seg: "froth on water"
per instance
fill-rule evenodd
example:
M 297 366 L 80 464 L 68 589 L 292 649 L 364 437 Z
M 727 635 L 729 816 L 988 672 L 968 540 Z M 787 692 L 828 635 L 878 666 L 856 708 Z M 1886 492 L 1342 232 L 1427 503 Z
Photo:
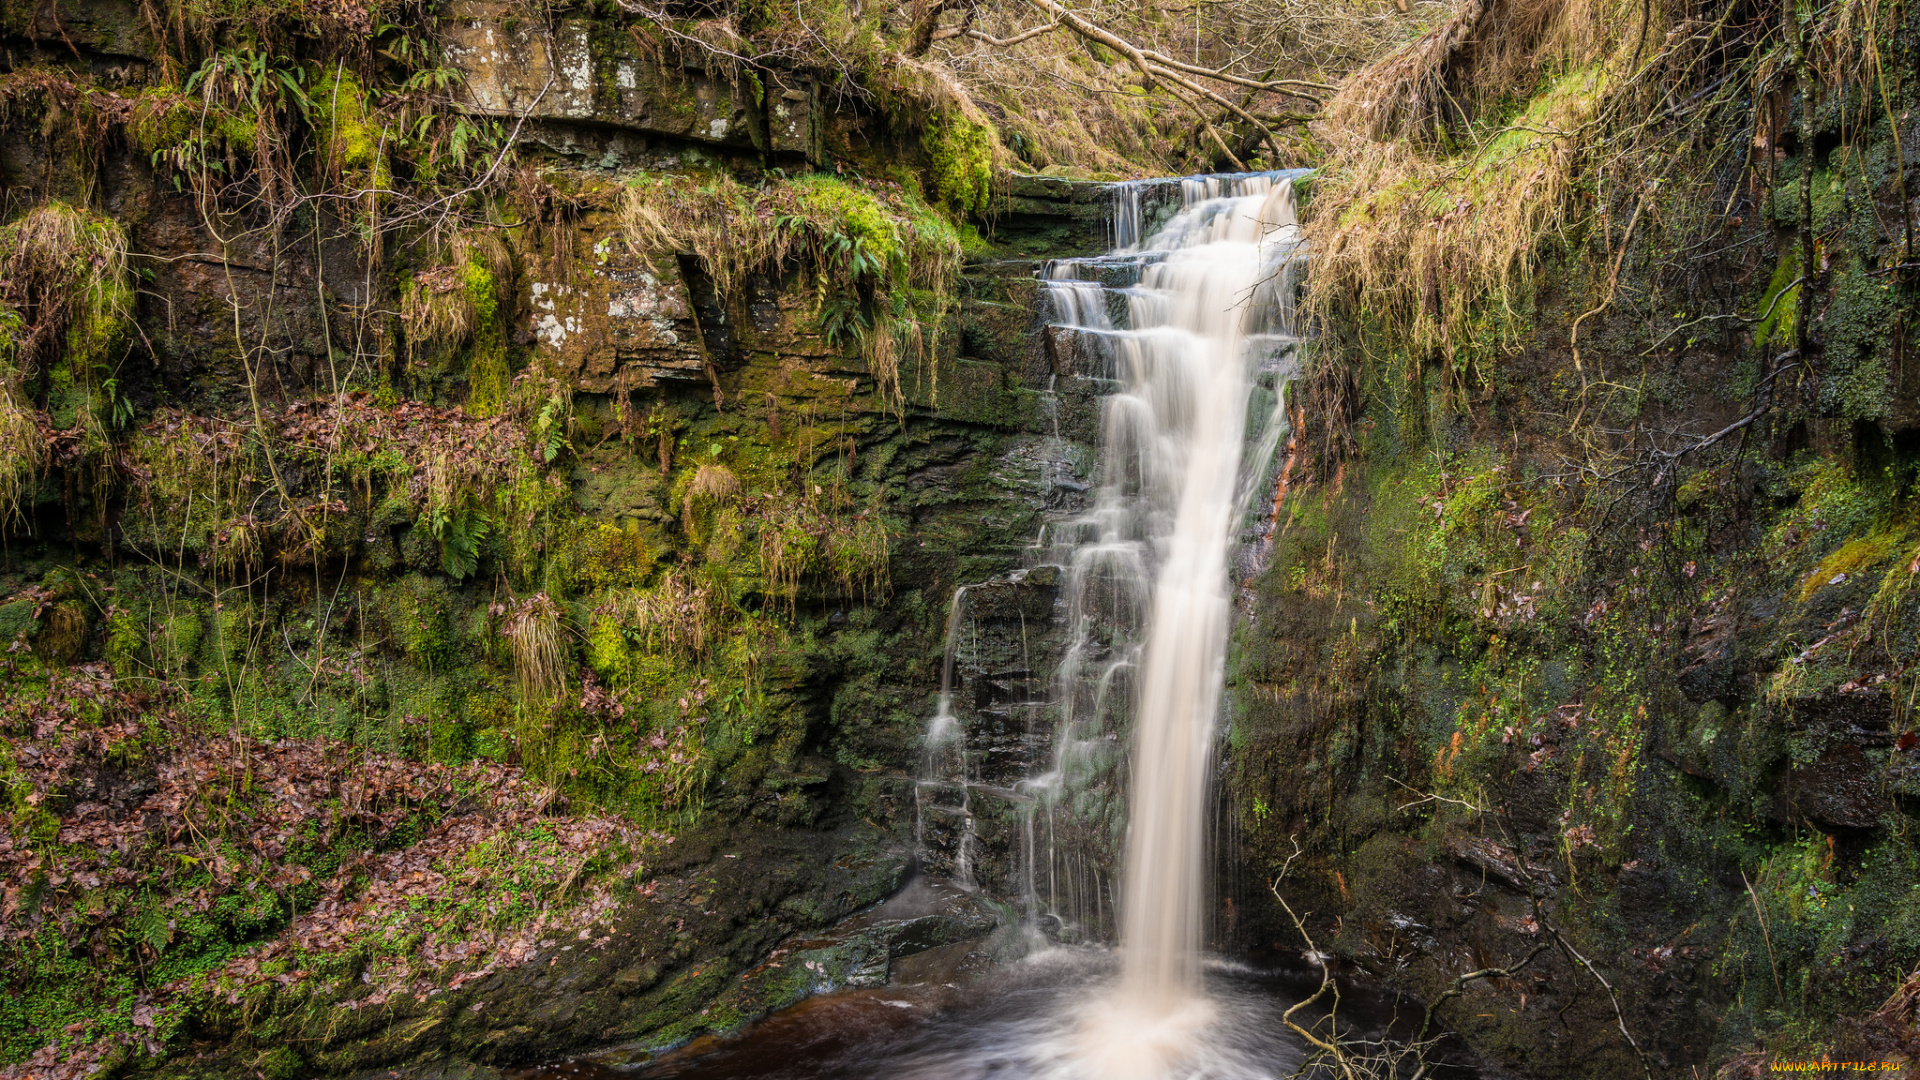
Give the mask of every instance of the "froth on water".
M 1304 976 L 1217 969 L 1205 972 L 1205 992 L 1171 1011 L 1139 1010 L 1112 996 L 1121 960 L 1110 950 L 1094 947 L 1063 947 L 1041 951 L 965 988 L 946 986 L 890 987 L 820 996 L 762 1022 L 734 1041 L 705 1041 L 630 1071 L 615 1072 L 584 1063 L 552 1067 L 515 1080 L 610 1080 L 617 1076 L 649 1080 L 1274 1080 L 1295 1075 L 1305 1057 L 1279 1018 L 1305 985 Z

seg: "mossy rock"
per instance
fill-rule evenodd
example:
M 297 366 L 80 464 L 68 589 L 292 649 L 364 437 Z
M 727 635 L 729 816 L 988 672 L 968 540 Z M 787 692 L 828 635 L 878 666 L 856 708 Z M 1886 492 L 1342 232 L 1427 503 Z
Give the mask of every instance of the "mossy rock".
M 450 591 L 444 580 L 416 573 L 402 577 L 384 592 L 382 606 L 391 645 L 408 660 L 428 671 L 447 666 L 454 655 L 456 637 L 451 617 L 452 603 Z
M 30 641 L 38 629 L 39 623 L 35 616 L 36 603 L 32 600 L 19 599 L 0 606 L 0 641 L 11 642 L 24 637 Z
M 409 569 L 416 571 L 436 571 L 441 565 L 440 545 L 424 526 L 413 526 L 401 535 L 398 544 L 401 563 Z
M 86 607 L 80 601 L 66 600 L 54 605 L 43 613 L 43 625 L 35 641 L 35 651 L 44 661 L 62 665 L 72 663 L 80 657 L 88 639 L 89 623 Z

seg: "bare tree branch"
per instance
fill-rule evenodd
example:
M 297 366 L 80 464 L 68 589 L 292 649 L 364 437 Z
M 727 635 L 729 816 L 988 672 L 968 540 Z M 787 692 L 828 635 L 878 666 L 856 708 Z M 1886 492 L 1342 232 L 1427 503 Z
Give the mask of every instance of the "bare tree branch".
M 1153 50 L 1141 49 L 1143 56 L 1164 67 L 1254 89 L 1280 92 L 1318 102 L 1317 98 L 1307 91 L 1330 94 L 1338 91 L 1339 87 L 1302 80 L 1285 79 L 1277 80 L 1257 80 L 1231 74 L 1222 70 L 1199 67 L 1179 61 Z
M 997 38 L 983 32 L 969 28 L 962 30 L 957 29 L 953 36 L 963 36 L 986 43 L 997 48 L 1008 48 L 1060 28 L 1061 24 L 1055 22 L 1041 24 L 1006 38 Z M 936 37 L 948 32 L 943 30 Z
M 971 0 L 915 0 L 912 30 L 906 52 L 908 57 L 919 58 L 926 54 L 937 37 L 938 22 L 942 15 L 957 5 L 963 3 L 967 4 L 967 20 L 971 20 L 973 9 Z

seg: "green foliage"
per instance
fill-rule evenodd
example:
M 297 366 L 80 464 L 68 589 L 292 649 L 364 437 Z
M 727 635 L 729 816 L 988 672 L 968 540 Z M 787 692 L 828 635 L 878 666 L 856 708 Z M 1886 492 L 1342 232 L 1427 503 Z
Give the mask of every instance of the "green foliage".
M 1762 350 L 1792 348 L 1796 339 L 1796 323 L 1798 316 L 1801 272 L 1797 250 L 1789 248 L 1779 261 L 1760 303 L 1759 312 L 1762 316 L 1753 331 L 1755 347 Z
M 860 348 L 879 395 L 897 410 L 902 407 L 899 378 L 901 360 L 921 360 L 935 352 L 941 324 L 949 313 L 962 248 L 954 225 L 913 193 L 888 185 L 849 182 L 834 176 L 815 174 L 749 188 L 727 178 L 641 177 L 627 185 L 621 216 L 628 243 L 642 255 L 694 251 L 719 293 L 726 294 L 748 273 L 777 271 L 797 262 L 814 273 L 815 315 L 822 334 L 835 348 Z
M 177 675 L 187 673 L 196 661 L 205 632 L 205 625 L 196 605 L 183 604 L 166 613 L 153 632 L 152 645 L 155 666 L 161 671 Z
M 294 119 L 311 108 L 308 92 L 310 71 L 304 64 L 287 64 L 271 50 L 247 46 L 208 53 L 182 85 L 149 88 L 134 106 L 129 136 L 157 170 L 163 166 L 174 171 L 176 186 L 190 184 L 195 191 L 218 193 L 246 174 L 270 174 L 290 167 L 290 151 L 285 132 Z
M 567 434 L 570 406 L 568 395 L 556 392 L 543 402 L 535 416 L 532 432 L 535 446 L 544 463 L 550 464 L 556 460 L 567 447 Z
M 401 654 L 421 668 L 430 671 L 447 666 L 454 654 L 454 630 L 450 616 L 450 594 L 444 582 L 418 574 L 412 574 L 398 580 L 385 591 L 383 606 L 387 631 L 394 646 Z
M 1719 973 L 1742 988 L 1730 1020 L 1777 1030 L 1782 1051 L 1818 1049 L 1826 1027 L 1838 1018 L 1872 1011 L 1883 1002 L 1888 987 L 1900 983 L 1920 947 L 1920 864 L 1907 844 L 1897 838 L 1883 841 L 1865 853 L 1851 873 L 1843 867 L 1833 838 L 1815 835 L 1773 847 L 1751 876 L 1755 901 L 1730 925 Z
M 963 213 L 983 214 L 990 204 L 996 137 L 991 125 L 970 118 L 956 108 L 933 115 L 922 129 L 922 144 L 928 157 L 936 200 Z
M 374 125 L 367 93 L 358 77 L 339 65 L 334 71 L 321 76 L 306 99 L 311 105 L 309 118 L 317 137 L 320 150 L 329 167 L 345 175 L 358 176 L 375 187 L 386 187 L 389 181 L 385 163 L 385 132 Z

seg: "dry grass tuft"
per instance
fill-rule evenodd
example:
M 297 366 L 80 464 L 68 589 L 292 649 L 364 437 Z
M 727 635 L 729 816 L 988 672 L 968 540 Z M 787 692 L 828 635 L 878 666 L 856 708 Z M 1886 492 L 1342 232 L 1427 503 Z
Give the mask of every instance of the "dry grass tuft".
M 725 175 L 702 179 L 681 176 L 643 179 L 626 187 L 618 213 L 626 236 L 635 251 L 650 262 L 679 253 L 694 253 L 720 295 L 730 295 L 737 280 L 752 270 L 784 260 L 794 239 L 788 231 L 771 228 L 754 213 L 754 190 Z
M 1329 103 L 1322 121 L 1328 126 L 1346 132 L 1358 132 L 1379 143 L 1430 129 L 1440 115 L 1446 96 L 1448 79 L 1464 47 L 1488 13 L 1488 0 L 1468 0 L 1456 12 L 1409 45 L 1356 72 Z
M 476 307 L 466 295 L 463 271 L 458 265 L 444 265 L 418 273 L 402 295 L 402 318 L 408 329 L 408 343 L 410 351 L 431 343 L 444 343 L 456 346 L 469 340 L 477 323 Z
M 103 368 L 117 361 L 132 322 L 134 297 L 127 260 L 128 241 L 118 222 L 60 202 L 46 202 L 0 230 L 0 302 L 19 313 L 21 334 L 12 346 L 13 361 L 25 370 L 62 360 L 78 383 L 91 384 Z
M 513 256 L 500 236 L 492 230 L 475 230 L 458 233 L 445 247 L 446 264 L 418 272 L 401 292 L 401 317 L 407 329 L 409 352 L 422 347 L 457 349 L 471 343 L 493 312 L 489 306 L 497 303 L 497 283 L 513 281 Z
M 20 373 L 11 364 L 0 363 L 0 525 L 21 514 L 25 497 L 47 459 L 47 446 L 36 419 L 36 414 L 29 406 L 22 390 Z M 4 342 L 0 342 L 0 356 L 6 352 Z M 5 333 L 4 326 L 0 326 L 0 333 Z
M 1463 346 L 1511 345 L 1524 332 L 1534 291 L 1534 268 L 1544 245 L 1566 239 L 1582 221 L 1571 198 L 1604 132 L 1617 125 L 1628 104 L 1642 96 L 1652 64 L 1636 68 L 1634 54 L 1666 37 L 1663 7 L 1629 0 L 1468 0 L 1454 15 L 1412 43 L 1355 74 L 1330 104 L 1318 129 L 1331 152 L 1308 207 L 1307 228 L 1317 247 L 1314 271 L 1308 277 L 1308 305 L 1324 320 L 1335 318 L 1366 327 L 1372 344 L 1403 354 L 1411 363 L 1436 353 L 1452 361 Z M 1514 87 L 1530 87 L 1516 110 L 1511 104 Z
M 518 688 L 522 701 L 531 704 L 540 704 L 554 700 L 565 690 L 567 683 L 559 605 L 544 592 L 512 605 L 503 632 L 508 640 Z
M 737 476 L 725 466 L 711 463 L 699 466 L 689 489 L 689 498 L 699 498 L 717 502 L 729 499 L 741 492 L 741 484 Z
M 731 470 L 717 463 L 706 463 L 699 466 L 687 488 L 682 503 L 682 525 L 689 538 L 695 536 L 698 530 L 697 508 L 722 506 L 738 496 L 742 489 L 739 479 Z

